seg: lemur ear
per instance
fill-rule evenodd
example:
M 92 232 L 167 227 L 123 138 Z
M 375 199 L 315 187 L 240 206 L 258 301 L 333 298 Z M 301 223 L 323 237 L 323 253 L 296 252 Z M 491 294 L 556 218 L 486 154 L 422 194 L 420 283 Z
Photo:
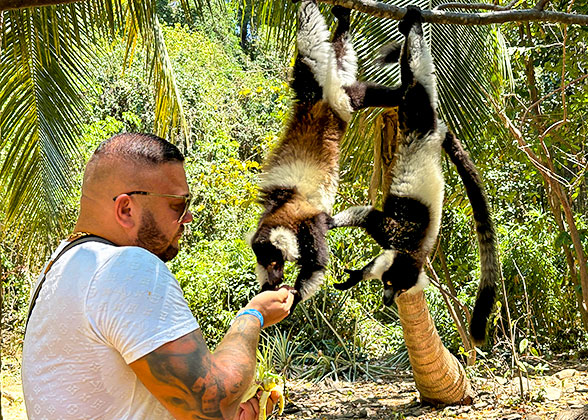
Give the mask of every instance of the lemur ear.
M 281 226 L 279 226 L 271 230 L 270 237 L 270 241 L 275 247 L 281 251 L 285 259 L 289 261 L 293 261 L 299 258 L 299 251 L 298 242 L 296 236 L 293 231 Z
M 255 231 L 249 231 L 244 235 L 244 239 L 247 244 L 251 247 L 252 246 L 253 238 L 255 234 Z

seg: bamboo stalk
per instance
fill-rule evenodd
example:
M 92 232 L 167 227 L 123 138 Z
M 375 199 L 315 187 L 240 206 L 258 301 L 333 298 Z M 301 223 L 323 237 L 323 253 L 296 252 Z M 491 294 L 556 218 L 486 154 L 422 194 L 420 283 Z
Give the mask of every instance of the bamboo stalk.
M 434 405 L 447 404 L 457 404 L 468 405 L 473 402 L 474 392 L 461 364 L 443 345 L 429 312 L 423 290 L 416 293 L 401 293 L 396 299 L 400 319 L 416 386 L 420 394 L 421 401 L 430 403 Z

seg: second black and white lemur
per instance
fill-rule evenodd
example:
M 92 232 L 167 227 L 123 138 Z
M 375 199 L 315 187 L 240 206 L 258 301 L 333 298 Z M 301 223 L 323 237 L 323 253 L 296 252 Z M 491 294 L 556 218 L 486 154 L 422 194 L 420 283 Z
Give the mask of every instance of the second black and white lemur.
M 399 24 L 399 30 L 405 37 L 403 44 L 388 50 L 384 57 L 385 63 L 399 60 L 401 68 L 401 88 L 403 96 L 398 109 L 399 126 L 398 143 L 390 176 L 391 186 L 385 197 L 382 211 L 370 206 L 353 207 L 333 216 L 333 227 L 352 226 L 363 227 L 385 251 L 360 270 L 347 270 L 349 277 L 346 282 L 334 284 L 340 290 L 348 289 L 364 279 L 377 278 L 382 279 L 384 290 L 384 304 L 391 305 L 399 292 L 413 293 L 421 290 L 429 283 L 423 267 L 435 244 L 440 229 L 444 191 L 444 183 L 440 160 L 442 148 L 446 151 L 456 166 L 463 181 L 472 206 L 477 229 L 481 266 L 481 276 L 475 306 L 470 324 L 470 335 L 477 344 L 485 340 L 487 322 L 493 308 L 499 269 L 495 234 L 486 197 L 475 167 L 458 140 L 438 118 L 436 77 L 430 51 L 423 36 L 422 17 L 419 8 L 409 6 L 406 14 Z

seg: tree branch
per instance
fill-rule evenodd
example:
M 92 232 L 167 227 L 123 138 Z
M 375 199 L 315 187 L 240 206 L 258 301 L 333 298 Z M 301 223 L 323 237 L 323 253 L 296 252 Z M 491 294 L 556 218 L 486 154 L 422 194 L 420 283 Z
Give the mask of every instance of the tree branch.
M 543 11 L 545 7 L 550 0 L 539 0 L 535 6 L 534 9 Z
M 0 11 L 15 9 L 21 9 L 23 8 L 38 7 L 56 5 L 76 2 L 81 0 L 0 0 Z
M 508 22 L 526 22 L 530 21 L 567 24 L 588 25 L 588 15 L 548 11 L 541 10 L 550 0 L 540 0 L 534 9 L 510 10 L 511 5 L 499 6 L 491 4 L 479 4 L 471 5 L 455 3 L 450 3 L 439 5 L 433 10 L 422 10 L 423 20 L 429 23 L 463 25 L 467 26 L 480 25 L 500 24 Z M 378 18 L 386 18 L 400 20 L 406 14 L 406 9 L 389 4 L 382 3 L 372 0 L 317 0 L 324 3 L 343 6 Z M 75 2 L 80 0 L 0 0 L 0 11 L 14 9 L 62 4 Z M 474 5 L 476 9 L 489 10 L 493 12 L 477 13 L 446 12 L 442 9 L 450 8 L 471 9 Z
M 507 10 L 497 10 L 497 6 L 490 4 L 478 4 L 479 9 L 496 10 L 492 12 L 480 13 L 472 13 L 450 12 L 441 10 L 447 6 L 441 5 L 433 10 L 423 10 L 422 15 L 425 22 L 440 24 L 470 25 L 482 25 L 499 24 L 509 22 L 525 22 L 529 21 L 570 24 L 588 25 L 588 15 L 584 15 L 560 12 L 546 11 L 536 9 L 514 10 L 508 10 L 509 6 L 506 6 Z M 407 9 L 389 4 L 380 3 L 372 0 L 318 0 L 324 3 L 343 6 L 375 17 L 399 20 L 405 15 Z M 459 5 L 455 3 L 448 3 L 448 5 L 461 8 L 467 8 L 467 5 Z
M 437 6 L 432 10 L 438 10 L 455 9 L 457 8 L 465 10 L 487 10 L 502 11 L 509 10 L 512 8 L 508 6 L 503 6 L 495 4 L 475 3 L 469 3 L 467 4 L 455 2 L 445 3 Z

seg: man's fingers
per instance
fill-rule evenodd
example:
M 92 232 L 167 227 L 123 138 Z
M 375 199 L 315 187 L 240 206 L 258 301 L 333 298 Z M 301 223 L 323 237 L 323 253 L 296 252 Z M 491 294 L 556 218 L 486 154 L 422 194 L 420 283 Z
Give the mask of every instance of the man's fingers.
M 279 398 L 280 397 L 276 398 L 274 396 L 274 392 L 271 392 L 267 400 L 266 405 L 266 411 L 267 415 L 271 414 L 277 401 Z
M 259 400 L 255 397 L 245 402 L 240 404 L 237 415 L 236 420 L 257 420 L 259 413 L 259 405 L 258 407 Z
M 279 401 L 280 397 L 280 396 L 279 392 L 275 391 L 271 391 L 270 396 L 270 398 L 273 404 L 275 404 Z
M 292 305 L 294 297 L 293 293 L 292 292 L 294 289 L 290 286 L 286 285 L 282 285 L 278 290 L 279 291 L 281 300 L 288 305 L 288 307 Z

